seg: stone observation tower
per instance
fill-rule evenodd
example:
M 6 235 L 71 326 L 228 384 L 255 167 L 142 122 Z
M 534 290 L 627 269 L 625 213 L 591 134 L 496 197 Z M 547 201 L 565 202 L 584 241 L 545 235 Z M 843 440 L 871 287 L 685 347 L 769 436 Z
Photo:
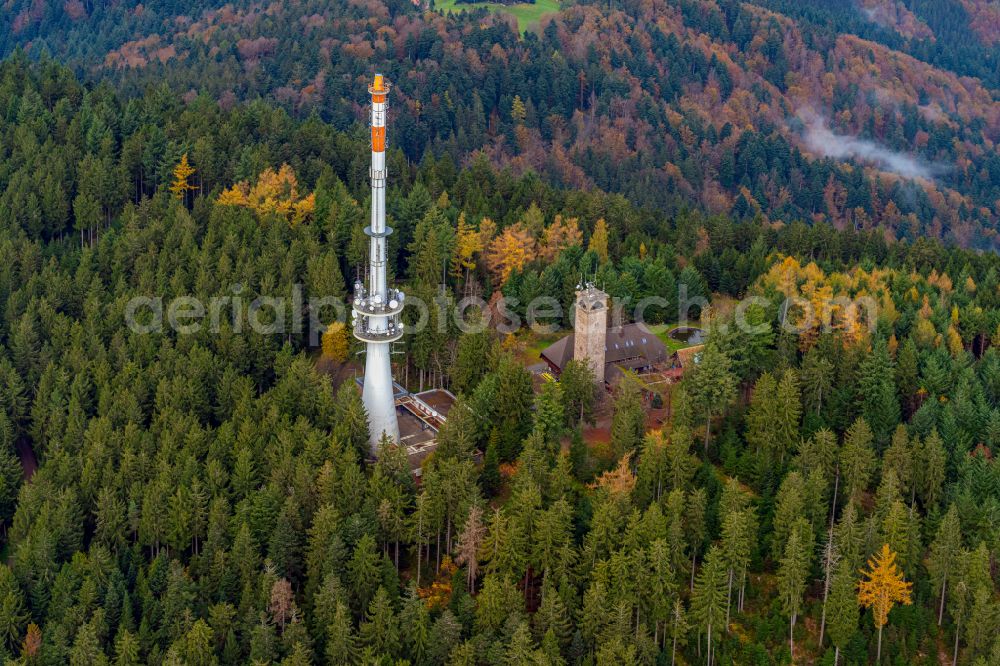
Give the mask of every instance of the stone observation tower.
M 589 282 L 577 289 L 576 296 L 573 358 L 586 363 L 590 368 L 598 382 L 603 382 L 605 374 L 608 311 L 608 295 Z
M 363 390 L 363 402 L 368 415 L 371 453 L 375 455 L 383 434 L 397 444 L 400 439 L 390 361 L 391 344 L 402 337 L 403 324 L 400 320 L 404 297 L 402 291 L 387 287 L 386 244 L 392 229 L 386 225 L 385 203 L 386 177 L 385 143 L 386 139 L 386 100 L 389 86 L 381 74 L 377 74 L 368 89 L 371 96 L 371 224 L 363 230 L 370 239 L 370 256 L 366 286 L 361 280 L 356 281 L 353 305 L 353 330 L 355 337 L 366 344 L 366 357 Z

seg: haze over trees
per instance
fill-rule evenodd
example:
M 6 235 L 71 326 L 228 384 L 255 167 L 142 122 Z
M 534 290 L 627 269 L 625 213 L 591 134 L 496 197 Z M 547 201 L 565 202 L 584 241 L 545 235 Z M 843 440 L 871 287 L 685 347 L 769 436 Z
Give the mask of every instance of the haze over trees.
M 882 228 L 896 237 L 938 236 L 969 246 L 997 249 L 1000 190 L 1000 124 L 994 106 L 1000 82 L 1000 50 L 995 7 L 978 0 L 836 3 L 814 0 L 603 2 L 571 2 L 522 36 L 505 17 L 482 10 L 447 17 L 415 7 L 409 0 L 375 0 L 346 3 L 150 2 L 91 3 L 12 0 L 0 16 L 0 56 L 24 47 L 32 57 L 50 57 L 135 95 L 158 85 L 191 103 L 201 95 L 224 107 L 264 98 L 300 120 L 315 115 L 345 132 L 363 117 L 360 94 L 374 67 L 395 83 L 391 145 L 416 162 L 428 151 L 464 166 L 478 153 L 518 174 L 534 172 L 556 185 L 618 191 L 635 203 L 676 213 L 692 207 L 741 219 L 828 221 L 843 228 Z M 253 175 L 288 160 L 243 156 Z

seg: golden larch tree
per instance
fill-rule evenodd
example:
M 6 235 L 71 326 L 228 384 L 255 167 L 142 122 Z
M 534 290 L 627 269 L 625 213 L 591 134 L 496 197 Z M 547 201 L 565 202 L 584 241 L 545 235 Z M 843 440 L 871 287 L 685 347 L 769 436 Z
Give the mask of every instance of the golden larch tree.
M 582 235 L 580 231 L 577 218 L 564 218 L 560 215 L 556 215 L 554 222 L 544 230 L 543 243 L 540 249 L 540 258 L 547 263 L 554 262 L 564 249 L 582 244 Z
M 322 336 L 322 357 L 330 361 L 339 364 L 344 362 L 348 359 L 349 341 L 346 326 L 341 322 L 334 322 L 327 327 Z
M 858 585 L 858 602 L 862 608 L 872 608 L 876 627 L 878 631 L 877 661 L 880 661 L 882 630 L 888 620 L 888 614 L 896 603 L 907 605 L 911 604 L 911 594 L 912 584 L 903 580 L 903 575 L 895 563 L 896 555 L 886 543 L 880 550 L 868 563 L 868 571 L 861 570 L 864 578 Z
M 216 202 L 223 205 L 251 208 L 260 216 L 277 215 L 285 218 L 290 224 L 295 225 L 312 217 L 315 212 L 315 193 L 302 196 L 299 190 L 296 176 L 289 165 L 283 164 L 278 171 L 267 167 L 259 176 L 257 183 L 251 187 L 248 182 L 242 181 L 223 191 Z
M 519 96 L 520 95 L 516 95 L 512 103 L 511 116 L 515 123 L 522 124 L 526 117 L 526 109 L 525 105 Z
M 476 265 L 475 257 L 483 248 L 479 231 L 467 223 L 465 213 L 463 212 L 459 214 L 457 229 L 455 235 L 455 248 L 451 263 L 451 274 L 456 281 L 465 280 L 467 287 L 469 275 Z
M 187 152 L 182 155 L 180 162 L 173 168 L 173 181 L 169 188 L 175 198 L 183 201 L 187 192 L 198 188 L 188 182 L 190 178 L 197 170 L 189 164 Z
M 522 268 L 536 256 L 536 242 L 530 233 L 520 222 L 508 227 L 490 243 L 486 258 L 487 263 L 491 271 L 497 277 L 500 284 L 504 284 L 513 272 Z
M 607 224 L 604 218 L 599 218 L 596 223 L 588 245 L 588 251 L 594 251 L 598 256 L 601 263 L 606 263 L 608 259 L 608 231 Z

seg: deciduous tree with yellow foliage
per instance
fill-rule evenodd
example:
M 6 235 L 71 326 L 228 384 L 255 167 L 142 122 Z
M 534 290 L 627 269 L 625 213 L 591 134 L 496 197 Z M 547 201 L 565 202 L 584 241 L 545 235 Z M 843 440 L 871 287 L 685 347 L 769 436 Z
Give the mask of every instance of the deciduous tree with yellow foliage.
M 247 181 L 242 181 L 223 191 L 216 202 L 222 205 L 237 206 L 249 208 L 262 216 L 273 214 L 284 217 L 290 224 L 295 225 L 311 217 L 315 211 L 315 194 L 301 195 L 298 189 L 297 179 L 292 168 L 287 164 L 283 164 L 277 172 L 270 168 L 264 170 L 260 175 L 256 184 L 252 188 Z
M 508 227 L 490 243 L 486 259 L 488 265 L 491 271 L 501 284 L 505 283 L 513 272 L 522 268 L 535 257 L 536 243 L 529 231 L 519 222 Z
M 180 162 L 173 168 L 173 181 L 169 188 L 175 198 L 184 201 L 188 191 L 198 189 L 188 181 L 197 170 L 189 164 L 187 153 L 183 153 Z
M 322 336 L 322 354 L 324 358 L 335 363 L 343 363 L 347 360 L 349 347 L 349 342 L 346 327 L 342 322 L 334 322 L 327 327 Z
M 601 263 L 606 263 L 608 259 L 608 242 L 609 238 L 607 224 L 604 218 L 599 218 L 596 223 L 588 245 L 588 251 L 594 251 L 598 256 Z
M 467 222 L 464 212 L 459 215 L 457 227 L 455 234 L 455 245 L 451 263 L 451 275 L 457 282 L 463 280 L 468 289 L 469 275 L 476 266 L 475 257 L 483 248 L 480 232 Z
M 858 585 L 858 602 L 864 608 L 872 608 L 875 625 L 878 631 L 877 661 L 880 660 L 881 650 L 882 629 L 887 622 L 889 613 L 896 603 L 907 605 L 911 604 L 911 592 L 912 584 L 903 580 L 903 574 L 895 564 L 896 554 L 890 549 L 888 544 L 884 544 L 881 549 L 868 563 L 869 571 L 862 571 L 865 578 Z
M 542 246 L 539 253 L 542 260 L 548 263 L 556 260 L 564 249 L 582 244 L 582 235 L 580 231 L 577 218 L 565 218 L 557 214 L 553 223 L 544 230 Z

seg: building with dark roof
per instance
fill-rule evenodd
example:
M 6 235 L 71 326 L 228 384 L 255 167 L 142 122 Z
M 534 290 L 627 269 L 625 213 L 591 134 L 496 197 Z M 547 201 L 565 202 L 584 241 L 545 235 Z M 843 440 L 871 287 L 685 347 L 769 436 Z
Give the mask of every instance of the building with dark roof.
M 606 329 L 604 347 L 604 371 L 602 379 L 606 385 L 614 385 L 624 369 L 640 373 L 654 369 L 667 361 L 668 357 L 667 349 L 663 342 L 644 325 L 640 323 L 633 323 Z M 541 352 L 541 357 L 556 374 L 560 373 L 569 361 L 574 358 L 575 340 L 575 332 L 557 341 Z

